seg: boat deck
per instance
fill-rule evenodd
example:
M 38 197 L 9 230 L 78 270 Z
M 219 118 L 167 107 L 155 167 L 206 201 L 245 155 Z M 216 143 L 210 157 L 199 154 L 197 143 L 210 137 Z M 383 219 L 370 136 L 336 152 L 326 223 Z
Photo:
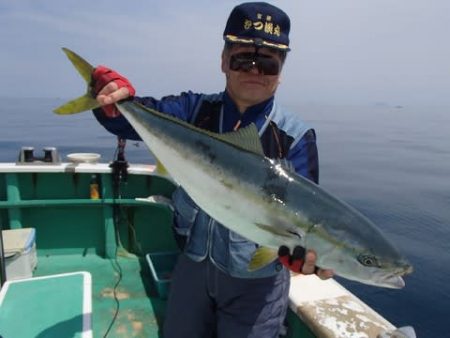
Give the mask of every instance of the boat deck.
M 170 197 L 175 187 L 173 182 L 163 177 L 155 176 L 150 166 L 130 166 L 128 180 L 120 184 L 118 196 L 115 195 L 112 173 L 108 164 L 84 164 L 64 163 L 47 165 L 9 164 L 0 165 L 0 221 L 5 229 L 35 228 L 36 234 L 37 267 L 33 274 L 35 277 L 82 271 L 89 272 L 92 278 L 92 328 L 94 337 L 121 337 L 161 337 L 161 325 L 165 308 L 165 300 L 158 296 L 145 255 L 151 253 L 177 249 L 171 230 L 172 212 L 167 205 L 147 200 L 149 196 Z M 100 199 L 92 199 L 90 195 L 91 175 L 95 175 L 100 187 Z
M 85 271 L 10 281 L 5 283 L 0 291 L 0 336 L 5 337 L 59 337 L 92 338 L 91 321 L 91 275 Z M 22 318 L 26 318 L 28 325 L 23 325 Z
M 88 271 L 92 277 L 92 328 L 94 337 L 104 337 L 108 331 L 107 337 L 161 337 L 161 325 L 165 311 L 165 300 L 159 298 L 147 264 L 144 259 L 130 254 L 126 257 L 120 256 L 116 260 L 103 258 L 93 254 L 88 254 L 83 256 L 75 255 L 47 255 L 38 257 L 38 266 L 33 275 L 42 276 L 79 271 Z

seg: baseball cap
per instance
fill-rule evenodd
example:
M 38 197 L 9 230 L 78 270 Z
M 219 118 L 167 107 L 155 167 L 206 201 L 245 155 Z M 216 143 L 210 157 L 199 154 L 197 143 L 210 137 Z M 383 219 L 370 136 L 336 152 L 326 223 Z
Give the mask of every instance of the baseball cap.
M 224 40 L 232 43 L 251 44 L 256 46 L 273 48 L 286 51 L 289 51 L 289 42 L 290 20 L 287 14 L 276 6 L 263 2 L 248 2 L 236 6 L 231 12 L 229 17 L 223 34 Z

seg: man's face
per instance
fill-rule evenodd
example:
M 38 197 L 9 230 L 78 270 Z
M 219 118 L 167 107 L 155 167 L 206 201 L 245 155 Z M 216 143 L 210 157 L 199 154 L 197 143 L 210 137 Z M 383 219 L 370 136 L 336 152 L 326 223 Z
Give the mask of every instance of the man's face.
M 222 70 L 226 76 L 226 88 L 230 96 L 237 105 L 241 113 L 248 107 L 262 102 L 273 96 L 278 86 L 280 79 L 280 74 L 272 75 L 267 75 L 256 66 L 252 67 L 246 67 L 245 61 L 241 68 L 236 70 L 232 70 L 233 67 L 239 66 L 239 61 L 245 60 L 245 56 L 251 56 L 255 54 L 255 46 L 233 45 L 231 49 L 226 49 L 222 54 Z M 278 64 L 280 71 L 282 66 L 282 61 L 278 52 L 269 48 L 259 48 L 257 54 L 265 61 L 270 64 L 274 62 Z M 230 60 L 235 61 L 230 69 Z

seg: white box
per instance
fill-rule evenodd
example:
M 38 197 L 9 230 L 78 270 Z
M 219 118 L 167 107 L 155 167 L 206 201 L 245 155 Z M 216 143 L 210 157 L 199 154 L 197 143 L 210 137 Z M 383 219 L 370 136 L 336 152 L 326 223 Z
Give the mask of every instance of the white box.
M 5 257 L 6 279 L 9 280 L 14 280 L 32 277 L 33 270 L 36 268 L 37 262 L 35 239 L 35 228 L 22 228 L 24 229 L 2 230 Z

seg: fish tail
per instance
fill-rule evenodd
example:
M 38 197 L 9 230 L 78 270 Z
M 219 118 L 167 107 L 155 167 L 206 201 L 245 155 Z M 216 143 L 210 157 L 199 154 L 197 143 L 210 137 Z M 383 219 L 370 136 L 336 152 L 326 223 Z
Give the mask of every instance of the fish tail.
M 65 115 L 79 113 L 85 111 L 91 110 L 99 107 L 100 105 L 95 99 L 93 94 L 91 85 L 92 83 L 92 73 L 95 68 L 78 55 L 72 51 L 66 48 L 62 48 L 64 52 L 68 58 L 72 63 L 81 76 L 83 77 L 87 84 L 87 92 L 83 95 L 64 104 L 53 110 L 55 114 Z

